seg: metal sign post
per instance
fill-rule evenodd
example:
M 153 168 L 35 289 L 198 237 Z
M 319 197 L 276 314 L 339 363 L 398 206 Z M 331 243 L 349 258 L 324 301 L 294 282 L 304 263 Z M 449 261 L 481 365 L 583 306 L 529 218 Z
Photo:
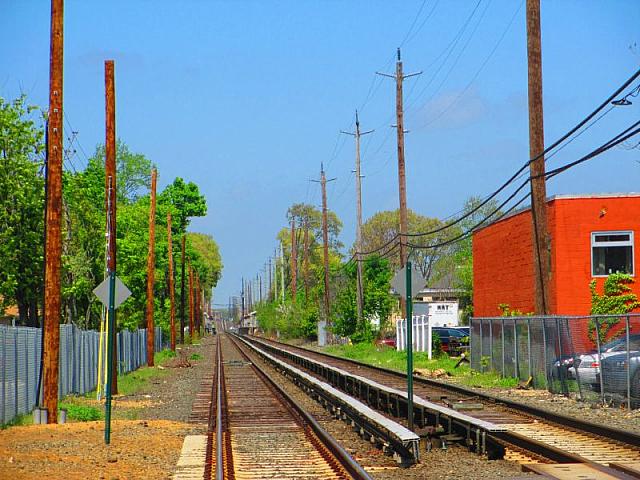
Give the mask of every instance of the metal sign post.
M 92 292 L 108 307 L 107 326 L 107 369 L 108 373 L 106 379 L 105 431 L 105 444 L 110 444 L 111 424 L 112 377 L 112 373 L 115 359 L 114 358 L 113 344 L 115 336 L 115 309 L 132 294 L 129 290 L 116 275 L 115 271 L 109 271 L 108 277 Z
M 107 321 L 107 350 L 108 372 L 112 372 L 114 359 L 113 350 L 113 337 L 115 333 L 115 283 L 116 276 L 114 271 L 109 271 L 109 278 L 108 314 Z M 105 428 L 105 444 L 110 444 L 111 422 L 111 411 L 112 389 L 112 374 L 107 374 L 106 395 Z
M 410 431 L 413 431 L 413 348 L 413 332 L 412 309 L 412 264 L 410 260 L 408 260 L 405 267 L 406 273 L 406 318 L 407 358 L 407 398 L 408 420 L 408 427 Z
M 407 386 L 408 426 L 410 430 L 413 430 L 413 335 L 412 306 L 413 291 L 417 292 L 425 286 L 425 281 L 421 274 L 413 269 L 411 261 L 407 261 L 406 265 L 395 274 L 391 284 L 396 293 L 405 298 L 406 304 L 406 328 L 405 332 L 407 355 Z

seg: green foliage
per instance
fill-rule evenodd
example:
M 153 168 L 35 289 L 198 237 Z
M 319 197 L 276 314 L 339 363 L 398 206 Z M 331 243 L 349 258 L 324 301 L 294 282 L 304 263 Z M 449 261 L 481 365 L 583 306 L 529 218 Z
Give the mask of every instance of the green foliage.
M 337 293 L 334 308 L 335 312 L 334 325 L 334 330 L 338 335 L 350 337 L 353 342 L 370 342 L 379 333 L 372 330 L 371 320 L 374 316 L 380 320 L 380 330 L 384 330 L 387 321 L 391 313 L 394 302 L 394 298 L 390 294 L 390 282 L 393 274 L 387 259 L 383 259 L 378 256 L 371 256 L 364 261 L 362 266 L 363 274 L 363 321 L 358 324 L 356 310 L 357 264 L 353 263 L 346 265 L 343 269 L 347 280 Z
M 589 284 L 591 296 L 591 315 L 624 315 L 640 307 L 640 303 L 636 294 L 632 292 L 629 286 L 634 280 L 629 274 L 619 273 L 608 275 L 604 283 L 604 291 L 602 295 L 598 294 L 596 287 L 596 279 L 592 280 Z M 609 334 L 614 326 L 620 322 L 620 317 L 612 316 L 598 319 L 599 341 L 604 342 L 611 339 Z M 595 320 L 591 319 L 588 326 L 588 336 L 593 342 L 595 339 L 595 333 L 596 329 Z
M 377 212 L 362 225 L 362 242 L 364 251 L 371 251 L 381 247 L 394 238 L 399 230 L 399 210 Z M 444 273 L 439 271 L 439 266 L 442 260 L 451 253 L 451 246 L 444 247 L 415 250 L 413 254 L 413 260 L 420 270 L 427 283 L 433 278 L 441 277 Z M 443 222 L 437 219 L 420 215 L 409 209 L 408 213 L 408 232 L 424 232 L 431 231 L 443 226 Z M 415 240 L 414 243 L 421 245 L 428 246 L 439 244 L 456 236 L 460 233 L 458 227 L 452 227 Z M 389 258 L 391 271 L 396 271 L 400 268 L 398 255 L 394 255 Z
M 154 364 L 157 365 L 161 365 L 171 358 L 175 358 L 177 353 L 169 349 L 164 349 L 159 352 L 155 352 L 154 355 Z
M 58 408 L 67 410 L 67 420 L 83 422 L 101 420 L 103 416 L 102 412 L 97 408 L 91 406 L 66 402 L 60 402 Z
M 188 358 L 191 360 L 198 361 L 196 360 L 201 360 L 203 358 L 201 354 L 195 353 L 194 353 Z
M 12 101 L 7 101 L 0 96 L 0 315 L 6 306 L 16 304 L 19 309 L 20 321 L 31 326 L 38 326 L 38 300 L 42 293 L 43 275 L 44 182 L 42 174 L 44 143 L 44 129 L 32 117 L 37 108 L 26 104 L 26 99 L 24 95 Z

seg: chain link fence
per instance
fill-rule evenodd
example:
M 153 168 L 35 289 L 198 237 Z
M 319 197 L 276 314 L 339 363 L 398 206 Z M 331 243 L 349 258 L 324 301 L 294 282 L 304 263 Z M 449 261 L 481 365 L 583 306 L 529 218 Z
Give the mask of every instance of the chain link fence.
M 38 398 L 38 385 L 41 356 L 41 328 L 0 326 L 0 424 L 6 424 L 18 415 L 29 413 L 36 405 Z M 71 393 L 82 394 L 95 390 L 97 383 L 98 347 L 99 333 L 95 331 L 82 331 L 74 325 L 60 325 L 59 384 L 59 399 Z M 146 364 L 146 329 L 141 329 L 133 332 L 123 331 L 118 333 L 117 365 L 119 373 L 129 372 Z M 162 337 L 162 329 L 156 326 L 155 341 L 155 352 L 159 351 L 166 347 L 166 341 Z
M 608 405 L 624 405 L 628 408 L 640 408 L 640 314 L 625 315 L 518 317 L 475 318 L 470 319 L 471 333 L 471 367 L 479 371 L 495 371 L 506 377 L 514 377 L 525 381 L 530 379 L 536 388 L 547 388 L 550 392 L 576 396 L 581 400 Z

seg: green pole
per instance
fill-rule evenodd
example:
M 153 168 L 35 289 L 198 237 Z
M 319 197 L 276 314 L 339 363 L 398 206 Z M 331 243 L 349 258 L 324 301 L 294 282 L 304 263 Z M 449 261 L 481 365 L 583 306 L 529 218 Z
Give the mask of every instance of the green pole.
M 412 290 L 411 292 L 412 266 L 411 261 L 407 261 L 405 266 L 406 272 L 406 328 L 407 350 L 407 392 L 408 426 L 409 430 L 413 431 L 413 372 L 412 321 Z
M 105 429 L 105 444 L 110 444 L 111 424 L 112 377 L 113 365 L 114 360 L 113 351 L 113 343 L 115 332 L 115 283 L 116 275 L 114 271 L 109 271 L 109 298 L 107 324 L 107 371 L 106 396 Z

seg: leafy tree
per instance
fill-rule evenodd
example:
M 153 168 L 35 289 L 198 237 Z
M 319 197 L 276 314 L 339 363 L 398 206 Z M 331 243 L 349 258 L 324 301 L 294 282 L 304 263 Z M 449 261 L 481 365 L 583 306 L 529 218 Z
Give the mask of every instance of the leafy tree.
M 416 249 L 413 253 L 413 260 L 428 283 L 436 274 L 438 264 L 442 258 L 451 253 L 452 246 L 438 247 L 433 247 L 454 237 L 460 232 L 459 228 L 454 227 L 428 235 L 417 237 L 410 237 L 410 243 L 428 248 Z M 362 229 L 363 251 L 373 251 L 390 242 L 399 233 L 399 210 L 378 212 L 364 223 Z M 426 217 L 418 214 L 408 209 L 408 233 L 418 233 L 432 231 L 444 225 L 441 221 L 435 218 Z M 399 254 L 393 254 L 388 257 L 390 265 L 393 271 L 400 268 Z
M 192 264 L 198 273 L 202 287 L 205 293 L 205 298 L 208 302 L 211 298 L 211 290 L 216 286 L 222 271 L 222 262 L 218 246 L 211 235 L 201 233 L 187 232 L 187 240 L 189 257 L 192 258 Z
M 43 277 L 44 181 L 41 175 L 44 131 L 30 116 L 37 108 L 26 104 L 26 99 L 24 95 L 10 102 L 0 96 L 0 312 L 8 305 L 18 304 L 20 322 L 32 326 L 38 326 L 38 300 L 42 294 Z
M 347 280 L 337 294 L 336 305 L 335 332 L 343 336 L 349 336 L 353 342 L 371 341 L 377 333 L 373 331 L 371 321 L 373 317 L 379 319 L 380 325 L 380 330 L 384 330 L 385 324 L 390 315 L 395 302 L 390 293 L 390 282 L 393 275 L 389 261 L 378 256 L 372 256 L 363 261 L 363 323 L 357 323 L 356 300 L 357 266 L 354 262 L 344 267 Z
M 166 209 L 169 208 L 172 214 L 172 231 L 177 236 L 185 233 L 190 221 L 190 217 L 199 217 L 207 215 L 207 206 L 205 198 L 201 195 L 197 185 L 192 182 L 186 183 L 182 178 L 178 177 L 162 191 L 158 197 L 158 204 L 162 213 L 162 219 L 166 218 Z

